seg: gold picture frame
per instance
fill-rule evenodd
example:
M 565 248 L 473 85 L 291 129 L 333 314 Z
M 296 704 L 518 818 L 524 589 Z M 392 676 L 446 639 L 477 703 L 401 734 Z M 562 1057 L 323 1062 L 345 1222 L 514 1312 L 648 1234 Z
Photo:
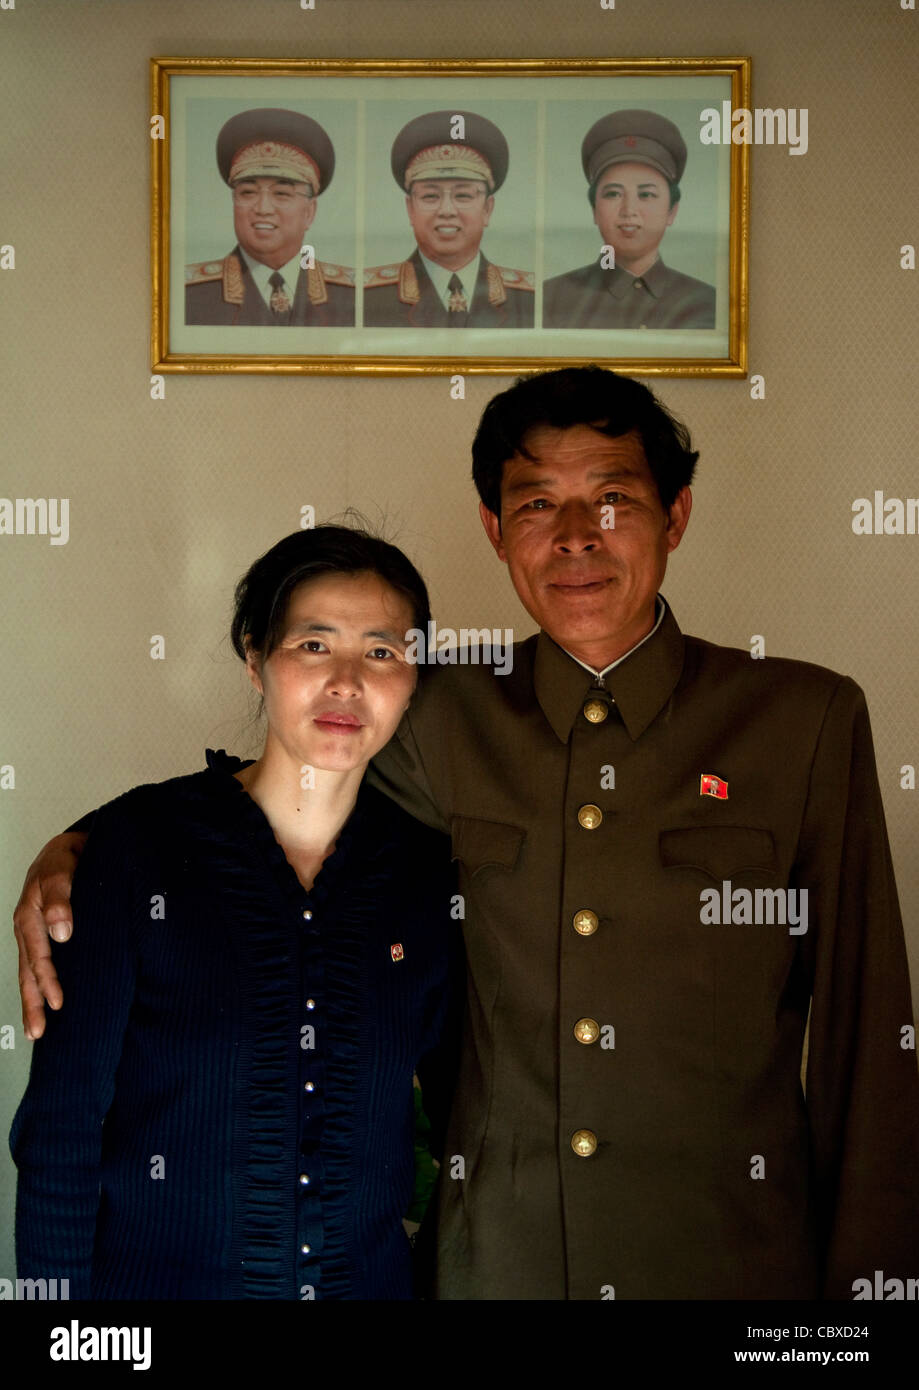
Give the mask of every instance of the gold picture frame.
M 750 108 L 751 61 L 748 57 L 689 59 L 357 60 L 156 58 L 151 60 L 152 368 L 154 372 L 254 372 L 418 375 L 523 372 L 594 362 L 640 376 L 744 377 L 747 370 L 749 204 L 749 146 L 693 138 L 701 111 Z M 240 182 L 238 170 L 263 168 L 215 158 L 215 142 L 225 128 L 242 149 L 282 148 L 299 160 L 303 118 L 318 123 L 334 149 L 335 175 L 324 187 L 315 164 L 318 195 L 298 169 Z M 655 233 L 650 212 L 629 212 L 629 199 L 653 199 L 655 174 L 646 175 L 639 194 L 629 185 L 661 124 L 684 143 L 685 173 L 672 181 L 671 154 L 655 156 L 671 190 L 667 227 Z M 406 181 L 405 174 L 430 172 L 427 147 L 394 179 L 397 156 L 414 134 L 437 140 L 448 112 L 454 117 L 449 134 L 473 165 L 456 167 L 460 180 Z M 306 188 L 295 216 L 311 209 L 309 238 L 286 268 L 296 287 L 266 285 L 271 266 L 295 244 L 281 240 L 288 188 Z M 607 202 L 607 172 L 588 185 L 584 137 L 594 130 L 613 139 L 619 173 Z M 478 234 L 475 287 L 443 288 L 458 237 L 471 249 Z M 640 238 L 653 250 L 653 235 L 666 236 L 668 266 L 658 258 L 654 288 L 641 278 Z M 414 228 L 423 211 L 410 202 L 421 188 L 437 210 L 434 231 Z M 260 221 L 247 226 L 241 197 L 267 197 Z M 476 192 L 480 208 L 460 215 L 451 199 L 457 189 Z M 294 122 L 291 146 L 263 114 L 280 111 Z M 689 286 L 690 313 L 676 312 L 670 285 Z M 507 157 L 507 177 L 499 183 L 497 144 L 487 145 L 496 126 Z M 598 230 L 612 205 L 620 219 L 605 243 Z M 247 237 L 229 252 L 231 220 Z M 637 159 L 629 165 L 622 140 L 634 146 Z M 258 248 L 268 239 L 275 245 L 271 258 Z M 602 268 L 603 298 L 592 289 Z M 470 114 L 478 124 L 470 136 L 464 122 Z

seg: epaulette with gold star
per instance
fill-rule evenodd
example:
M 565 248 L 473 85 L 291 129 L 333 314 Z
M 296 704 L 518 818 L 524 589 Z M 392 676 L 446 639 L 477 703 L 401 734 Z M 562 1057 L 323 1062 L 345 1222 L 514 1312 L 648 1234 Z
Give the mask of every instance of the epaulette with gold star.
M 186 265 L 185 270 L 185 285 L 199 284 L 222 279 L 224 272 L 224 260 L 230 257 L 214 261 L 208 261 Z
M 535 279 L 534 272 L 521 270 L 499 266 L 492 266 L 500 275 L 502 283 L 507 287 L 531 292 L 535 292 Z
M 421 293 L 414 265 L 408 260 L 403 262 L 368 268 L 364 272 L 364 289 L 371 289 L 398 285 L 398 297 L 400 302 L 407 305 L 413 305 L 419 302 Z
M 364 270 L 364 288 L 375 288 L 392 285 L 399 279 L 403 264 L 408 266 L 407 262 L 368 268 Z
M 507 289 L 535 292 L 535 279 L 533 273 L 504 267 L 489 263 L 487 267 L 488 301 L 491 305 L 498 306 L 507 302 Z
M 317 267 L 321 272 L 326 282 L 333 284 L 354 288 L 356 282 L 355 269 L 334 263 L 317 262 Z

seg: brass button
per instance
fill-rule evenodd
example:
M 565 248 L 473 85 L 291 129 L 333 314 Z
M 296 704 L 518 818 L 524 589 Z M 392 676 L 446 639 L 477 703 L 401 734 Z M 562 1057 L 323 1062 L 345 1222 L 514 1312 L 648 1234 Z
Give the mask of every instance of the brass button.
M 574 1027 L 574 1034 L 577 1040 L 583 1044 L 590 1044 L 596 1041 L 599 1036 L 599 1025 L 593 1018 L 580 1018 Z
M 635 278 L 633 286 L 636 289 L 640 289 L 644 287 L 644 281 L 640 278 Z
M 577 1155 L 584 1157 L 590 1156 L 596 1151 L 598 1143 L 596 1135 L 592 1131 L 586 1130 L 578 1130 L 571 1136 L 571 1147 Z
M 593 911 L 585 909 L 577 912 L 573 918 L 573 925 L 575 930 L 580 934 L 586 936 L 593 934 L 598 930 L 599 922 L 599 918 Z
M 583 707 L 583 714 L 588 721 L 596 724 L 604 721 L 608 715 L 608 708 L 604 701 L 594 698 L 590 698 Z
M 588 804 L 581 807 L 578 811 L 578 820 L 580 825 L 584 828 L 590 830 L 597 828 L 602 821 L 603 817 L 600 808 L 593 804 Z

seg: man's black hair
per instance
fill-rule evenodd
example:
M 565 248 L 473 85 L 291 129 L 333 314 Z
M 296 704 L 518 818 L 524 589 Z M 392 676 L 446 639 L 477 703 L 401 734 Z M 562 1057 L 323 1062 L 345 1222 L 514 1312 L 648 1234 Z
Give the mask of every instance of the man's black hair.
M 635 431 L 639 436 L 664 508 L 669 511 L 679 491 L 692 481 L 699 452 L 692 450 L 689 431 L 644 384 L 597 366 L 563 368 L 518 379 L 513 386 L 493 398 L 485 408 L 472 447 L 474 483 L 485 506 L 500 518 L 500 497 L 504 462 L 517 454 L 533 459 L 525 444 L 527 434 L 536 427 L 547 426 L 564 429 L 583 424 L 613 438 Z

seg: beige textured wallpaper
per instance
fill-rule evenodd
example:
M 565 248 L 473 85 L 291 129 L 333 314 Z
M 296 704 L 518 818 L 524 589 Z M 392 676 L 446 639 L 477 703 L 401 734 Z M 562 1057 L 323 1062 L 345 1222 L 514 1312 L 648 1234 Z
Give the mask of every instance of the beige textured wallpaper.
M 291 0 L 19 0 L 0 10 L 0 135 L 4 164 L 0 243 L 15 246 L 15 269 L 1 270 L 2 497 L 70 498 L 69 540 L 0 534 L 1 767 L 13 766 L 16 786 L 0 789 L 0 904 L 7 924 L 25 867 L 44 840 L 80 813 L 132 785 L 201 767 L 206 744 L 249 754 L 254 743 L 245 685 L 225 636 L 232 585 L 250 560 L 298 524 L 301 505 L 312 504 L 321 520 L 356 505 L 410 552 L 428 578 L 441 624 L 532 629 L 480 530 L 469 472 L 469 446 L 480 409 L 502 380 L 470 377 L 465 401 L 451 401 L 447 380 L 168 376 L 164 401 L 149 396 L 148 60 L 152 55 L 457 57 L 752 55 L 754 104 L 809 109 L 809 152 L 794 158 L 782 146 L 753 149 L 750 368 L 765 378 L 765 399 L 751 399 L 749 382 L 670 380 L 658 386 L 665 401 L 689 423 L 701 455 L 692 521 L 664 589 L 684 630 L 741 648 L 761 633 L 768 654 L 803 658 L 850 673 L 867 691 L 913 969 L 919 982 L 919 792 L 901 787 L 901 766 L 919 763 L 918 535 L 854 535 L 851 505 L 860 496 L 915 497 L 917 272 L 900 267 L 900 246 L 916 241 L 915 60 L 919 16 L 893 0 L 668 0 L 564 0 L 317 0 L 311 12 Z M 15 1025 L 0 1051 L 0 1276 L 11 1277 L 14 1171 L 5 1148 L 9 1123 L 27 1076 L 30 1046 L 21 1036 L 12 932 L 0 935 L 0 1025 Z M 166 660 L 150 660 L 150 635 L 165 636 Z

